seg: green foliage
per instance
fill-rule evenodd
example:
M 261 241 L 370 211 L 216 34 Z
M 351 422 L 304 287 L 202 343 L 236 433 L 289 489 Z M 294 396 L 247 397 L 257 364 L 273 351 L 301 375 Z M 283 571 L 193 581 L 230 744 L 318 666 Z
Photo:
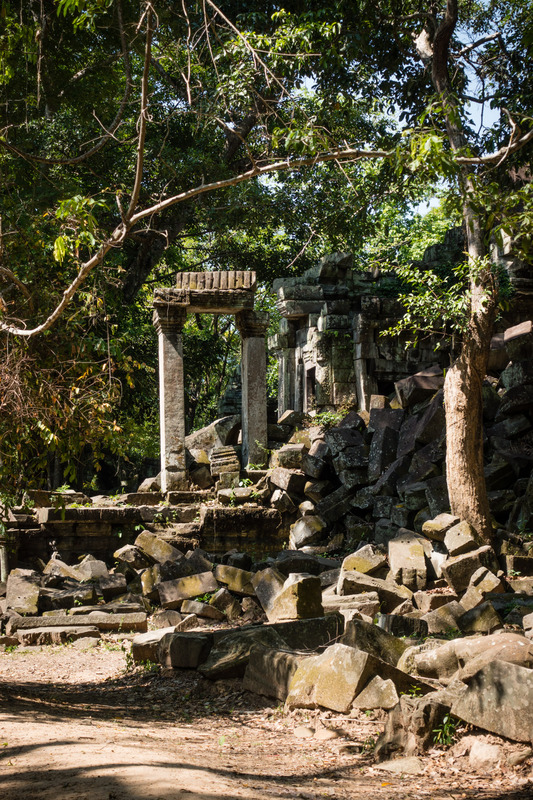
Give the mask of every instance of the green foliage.
M 446 748 L 451 746 L 455 741 L 457 734 L 457 730 L 461 723 L 459 719 L 450 714 L 446 714 L 443 719 L 442 723 L 438 727 L 432 731 L 434 744 L 439 747 Z

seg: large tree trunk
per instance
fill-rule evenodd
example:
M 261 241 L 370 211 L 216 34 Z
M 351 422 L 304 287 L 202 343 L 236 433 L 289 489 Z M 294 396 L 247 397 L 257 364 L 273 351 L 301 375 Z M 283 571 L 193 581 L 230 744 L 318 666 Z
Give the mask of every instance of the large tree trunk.
M 473 207 L 474 187 L 470 171 L 465 166 L 460 179 L 463 196 L 463 215 L 466 228 L 471 300 L 469 325 L 463 340 L 461 354 L 446 375 L 444 389 L 447 452 L 446 463 L 446 475 L 452 513 L 471 523 L 485 541 L 490 542 L 492 535 L 492 524 L 484 474 L 482 416 L 482 385 L 486 374 L 490 344 L 497 306 L 497 286 L 486 258 L 482 220 Z M 465 133 L 462 127 L 456 98 L 452 90 L 448 69 L 450 41 L 458 21 L 458 0 L 447 0 L 446 11 L 433 40 L 432 80 L 442 102 L 448 136 L 453 151 L 458 151 L 467 144 Z

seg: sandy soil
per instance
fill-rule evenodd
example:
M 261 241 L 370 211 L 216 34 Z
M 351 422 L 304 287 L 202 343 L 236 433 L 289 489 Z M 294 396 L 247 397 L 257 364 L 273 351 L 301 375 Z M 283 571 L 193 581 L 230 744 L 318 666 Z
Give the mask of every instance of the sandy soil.
M 0 797 L 4 800 L 178 800 L 225 800 L 229 798 L 344 798 L 382 800 L 426 800 L 475 798 L 479 800 L 523 800 L 533 798 L 533 762 L 530 758 L 517 767 L 495 765 L 489 772 L 474 773 L 459 750 L 433 750 L 423 760 L 416 774 L 393 774 L 373 763 L 372 746 L 383 725 L 379 714 L 344 717 L 328 712 L 286 712 L 274 703 L 241 691 L 239 680 L 212 683 L 188 671 L 126 671 L 126 655 L 117 639 L 110 639 L 87 651 L 73 645 L 30 648 L 0 654 Z

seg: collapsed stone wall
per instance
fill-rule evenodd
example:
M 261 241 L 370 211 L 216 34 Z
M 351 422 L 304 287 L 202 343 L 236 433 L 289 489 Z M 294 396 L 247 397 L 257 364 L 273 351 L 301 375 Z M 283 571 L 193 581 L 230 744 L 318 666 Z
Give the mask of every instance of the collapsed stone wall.
M 363 271 L 353 269 L 353 256 L 349 253 L 335 253 L 327 256 L 300 277 L 278 279 L 273 285 L 281 320 L 278 333 L 269 339 L 270 350 L 275 353 L 279 364 L 278 414 L 290 409 L 306 412 L 331 408 L 353 407 L 368 411 L 371 395 L 392 393 L 394 383 L 436 363 L 445 368 L 450 362 L 449 345 L 432 337 L 425 337 L 414 347 L 408 343 L 412 335 L 384 336 L 383 332 L 395 326 L 406 310 L 396 298 L 398 288 L 390 272 L 382 272 L 378 269 Z M 510 244 L 500 249 L 494 248 L 493 259 L 505 269 L 516 292 L 512 309 L 501 321 L 502 329 L 529 318 L 532 312 L 531 282 L 524 278 L 524 267 L 511 257 Z M 438 269 L 458 263 L 465 257 L 462 228 L 448 230 L 443 242 L 427 247 L 421 261 L 413 263 L 413 267 L 421 270 Z

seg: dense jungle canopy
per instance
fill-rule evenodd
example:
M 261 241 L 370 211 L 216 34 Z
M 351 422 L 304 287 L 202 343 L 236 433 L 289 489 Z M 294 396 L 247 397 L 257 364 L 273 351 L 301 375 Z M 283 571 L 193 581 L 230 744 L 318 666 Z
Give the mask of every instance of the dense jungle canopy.
M 302 271 L 328 250 L 353 249 L 357 265 L 407 263 L 452 224 L 464 223 L 468 241 L 467 314 L 460 324 L 464 345 L 455 386 L 447 385 L 464 420 L 480 414 L 479 376 L 483 374 L 500 291 L 498 277 L 486 257 L 489 240 L 505 232 L 513 238 L 518 256 L 529 260 L 533 227 L 532 184 L 523 178 L 531 161 L 533 4 L 516 0 L 366 1 L 270 3 L 154 0 L 0 0 L 0 476 L 6 488 L 84 481 L 82 465 L 109 462 L 135 465 L 157 454 L 156 344 L 150 319 L 153 286 L 170 284 L 176 270 L 255 269 L 262 286 L 261 303 L 271 306 L 268 288 L 273 278 Z M 216 414 L 216 404 L 236 363 L 238 339 L 230 320 L 188 320 L 186 331 L 189 425 L 197 427 Z M 464 482 L 465 469 L 480 473 L 478 429 L 448 446 L 465 450 L 468 463 L 454 465 L 457 480 Z M 471 518 L 482 531 L 488 514 L 479 479 L 467 491 Z M 415 212 L 420 202 L 439 195 L 441 205 L 423 218 Z

